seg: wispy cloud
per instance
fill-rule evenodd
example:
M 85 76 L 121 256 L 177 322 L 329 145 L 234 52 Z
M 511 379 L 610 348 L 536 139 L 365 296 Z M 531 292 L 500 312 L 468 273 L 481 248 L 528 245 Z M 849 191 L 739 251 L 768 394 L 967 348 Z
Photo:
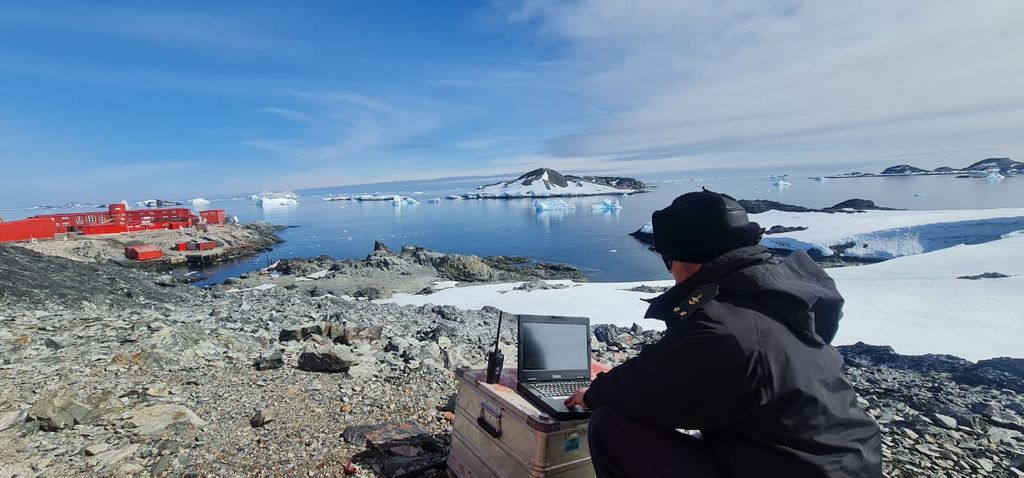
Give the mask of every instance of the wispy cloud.
M 607 156 L 638 160 L 738 152 L 752 158 L 769 151 L 790 151 L 805 163 L 926 150 L 976 149 L 995 144 L 1009 146 L 1003 154 L 1024 153 L 1024 139 L 1017 134 L 1024 125 L 1024 90 L 1018 86 L 1024 71 L 1024 57 L 1008 46 L 1024 44 L 1024 31 L 1015 25 L 1024 15 L 1024 3 L 1010 0 L 975 3 L 918 0 L 901 2 L 872 1 L 845 3 L 792 1 L 774 2 L 752 1 L 708 2 L 679 0 L 554 2 L 526 0 L 509 11 L 508 19 L 535 30 L 540 39 L 568 42 L 573 65 L 562 71 L 600 111 L 610 111 L 576 133 L 552 137 L 548 149 L 558 157 Z
M 262 111 L 294 122 L 312 124 L 318 122 L 312 115 L 305 113 L 284 108 L 274 107 L 267 107 L 260 109 Z

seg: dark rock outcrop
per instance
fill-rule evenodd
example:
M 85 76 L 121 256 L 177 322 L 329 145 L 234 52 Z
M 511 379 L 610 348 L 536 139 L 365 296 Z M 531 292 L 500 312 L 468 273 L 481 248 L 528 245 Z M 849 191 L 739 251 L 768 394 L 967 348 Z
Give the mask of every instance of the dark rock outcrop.
M 916 167 L 909 165 L 904 164 L 889 167 L 882 171 L 881 174 L 886 175 L 894 175 L 907 174 L 924 173 L 929 171 Z

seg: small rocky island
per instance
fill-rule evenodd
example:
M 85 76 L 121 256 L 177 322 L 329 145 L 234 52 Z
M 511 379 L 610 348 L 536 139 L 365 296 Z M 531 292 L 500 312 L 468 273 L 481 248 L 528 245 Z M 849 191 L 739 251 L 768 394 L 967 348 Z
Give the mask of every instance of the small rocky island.
M 464 199 L 532 198 L 578 196 L 617 195 L 645 192 L 647 187 L 643 182 L 633 178 L 564 175 L 552 169 L 540 168 L 523 174 L 515 179 L 484 185 L 460 197 Z

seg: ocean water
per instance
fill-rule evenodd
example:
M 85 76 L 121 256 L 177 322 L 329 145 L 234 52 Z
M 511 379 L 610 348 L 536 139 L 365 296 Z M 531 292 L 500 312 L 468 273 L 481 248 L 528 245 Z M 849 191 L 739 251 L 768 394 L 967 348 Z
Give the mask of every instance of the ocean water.
M 654 188 L 648 193 L 620 196 L 564 198 L 576 206 L 575 210 L 538 212 L 530 199 L 490 200 L 445 200 L 445 195 L 463 193 L 483 183 L 479 181 L 406 183 L 396 187 L 350 187 L 300 191 L 300 203 L 294 207 L 262 209 L 250 200 L 213 200 L 211 207 L 221 207 L 244 221 L 261 220 L 290 227 L 279 235 L 287 241 L 265 254 L 201 271 L 208 278 L 198 285 L 210 284 L 261 267 L 279 258 L 329 255 L 338 258 L 362 258 L 371 252 L 374 241 L 381 241 L 394 250 L 408 244 L 459 254 L 524 256 L 537 261 L 568 263 L 580 267 L 591 281 L 607 282 L 669 279 L 661 260 L 629 234 L 650 220 L 651 213 L 669 204 L 678 195 L 705 187 L 743 199 L 766 199 L 815 208 L 826 207 L 850 198 L 871 199 L 881 206 L 908 209 L 975 209 L 1024 206 L 1024 176 L 995 181 L 937 176 L 837 179 L 820 182 L 808 179 L 817 174 L 790 175 L 788 188 L 772 185 L 779 179 L 765 174 L 679 174 L 640 178 Z M 389 201 L 376 202 L 322 201 L 329 194 L 404 194 L 421 201 L 416 206 L 395 206 Z M 606 199 L 619 199 L 623 209 L 616 211 L 592 211 L 592 206 Z M 427 203 L 433 197 L 443 198 L 439 204 Z

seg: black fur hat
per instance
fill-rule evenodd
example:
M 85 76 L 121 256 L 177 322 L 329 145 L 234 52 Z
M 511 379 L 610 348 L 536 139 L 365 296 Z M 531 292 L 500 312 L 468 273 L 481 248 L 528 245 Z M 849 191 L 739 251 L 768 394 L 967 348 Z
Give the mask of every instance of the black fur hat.
M 763 231 L 758 223 L 749 221 L 747 213 L 737 201 L 728 195 L 717 193 L 704 189 L 703 191 L 687 193 L 676 198 L 671 205 L 652 214 L 655 250 L 670 259 L 693 263 L 708 263 L 725 253 L 738 248 L 755 245 L 760 242 Z

